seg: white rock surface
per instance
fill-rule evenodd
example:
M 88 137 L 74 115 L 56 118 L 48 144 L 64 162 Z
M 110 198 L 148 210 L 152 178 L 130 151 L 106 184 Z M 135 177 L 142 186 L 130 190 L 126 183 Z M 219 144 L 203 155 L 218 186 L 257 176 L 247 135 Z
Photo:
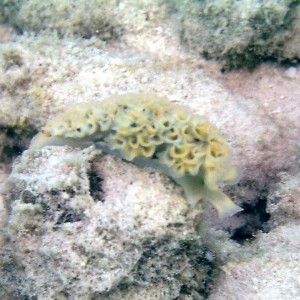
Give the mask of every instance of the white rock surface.
M 222 269 L 222 273 L 216 286 L 216 288 L 208 300 L 219 300 L 223 299 L 234 300 L 267 300 L 271 299 L 286 300 L 294 300 L 300 298 L 300 227 L 299 222 L 294 224 L 290 224 L 279 227 L 275 230 L 267 234 L 259 234 L 255 243 L 241 251 L 241 256 L 234 261 L 227 263 Z
M 23 296 L 37 296 L 43 299 L 56 299 L 64 296 L 74 299 L 103 299 L 131 299 L 133 294 L 144 294 L 147 299 L 172 299 L 186 294 L 181 287 L 187 286 L 190 293 L 198 294 L 200 289 L 206 289 L 213 269 L 211 262 L 206 258 L 208 249 L 195 229 L 194 220 L 199 211 L 189 212 L 186 202 L 179 188 L 166 177 L 156 172 L 147 171 L 109 156 L 102 157 L 91 147 L 82 151 L 63 147 L 50 147 L 37 151 L 26 151 L 15 164 L 6 184 L 5 195 L 11 210 L 5 232 L 8 239 L 1 252 L 2 258 L 1 264 L 10 264 L 10 273 L 2 268 L 0 296 L 18 291 Z M 154 292 L 153 284 L 157 284 L 161 287 Z M 134 286 L 139 287 L 135 293 Z

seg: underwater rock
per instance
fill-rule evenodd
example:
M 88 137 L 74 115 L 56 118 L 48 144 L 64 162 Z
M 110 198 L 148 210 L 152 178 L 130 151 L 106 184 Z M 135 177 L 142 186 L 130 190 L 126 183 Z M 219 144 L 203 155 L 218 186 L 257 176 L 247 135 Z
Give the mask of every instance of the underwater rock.
M 257 241 L 247 247 L 241 248 L 240 255 L 236 256 L 235 261 L 232 261 L 222 267 L 222 272 L 216 284 L 216 288 L 208 299 L 210 300 L 237 299 L 250 300 L 259 299 L 263 300 L 274 299 L 294 300 L 299 298 L 300 292 L 299 277 L 300 279 L 300 228 L 299 223 L 294 222 L 277 228 L 269 233 L 262 233 L 257 236 Z
M 284 224 L 296 219 L 300 219 L 300 173 L 293 175 L 285 173 L 279 173 L 280 181 L 273 189 L 268 197 L 268 204 L 267 209 L 272 217 L 270 221 L 270 226 L 274 227 L 280 224 Z
M 163 1 L 141 1 L 127 0 L 123 1 L 111 0 L 90 0 L 71 3 L 68 0 L 64 1 L 57 0 L 45 1 L 35 0 L 25 1 L 7 0 L 2 6 L 0 13 L 0 21 L 7 23 L 14 27 L 18 32 L 22 33 L 27 31 L 40 32 L 46 30 L 57 32 L 61 36 L 73 34 L 86 38 L 96 36 L 102 40 L 108 40 L 115 39 L 121 36 L 124 31 L 135 32 L 139 31 L 150 24 L 156 24 L 157 19 L 162 19 L 165 15 Z
M 285 61 L 295 62 L 299 59 L 300 55 L 298 39 L 300 33 L 299 28 L 300 21 L 299 14 L 300 9 L 298 1 L 288 0 L 265 0 L 251 1 L 247 0 L 237 1 L 226 0 L 202 1 L 192 0 L 184 1 L 170 0 L 171 7 L 175 12 L 178 31 L 181 40 L 190 47 L 198 51 L 208 58 L 213 58 L 221 60 L 225 62 L 225 68 L 237 68 L 241 67 L 252 68 L 261 62 L 267 60 Z
M 5 228 L 6 244 L 1 250 L 1 277 L 2 295 L 15 294 L 31 297 L 36 296 L 40 299 L 132 299 L 142 299 L 173 299 L 187 294 L 196 295 L 198 300 L 208 291 L 214 272 L 212 255 L 194 226 L 194 221 L 199 210 L 190 211 L 179 187 L 162 174 L 137 167 L 108 155 L 104 156 L 92 147 L 81 150 L 64 147 L 46 147 L 40 150 L 25 151 L 21 157 L 16 160 L 6 185 L 5 198 L 9 214 Z

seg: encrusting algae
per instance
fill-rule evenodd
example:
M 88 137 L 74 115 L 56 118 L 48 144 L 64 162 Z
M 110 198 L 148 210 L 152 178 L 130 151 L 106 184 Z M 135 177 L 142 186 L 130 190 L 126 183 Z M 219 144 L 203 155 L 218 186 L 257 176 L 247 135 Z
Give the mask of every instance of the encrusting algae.
M 52 145 L 68 145 L 76 147 L 87 147 L 93 144 L 99 149 L 140 165 L 156 168 L 174 179 L 183 189 L 190 205 L 194 207 L 201 199 L 206 199 L 212 203 L 223 217 L 232 215 L 243 210 L 219 189 L 218 184 L 228 184 L 236 182 L 238 178 L 237 166 L 232 166 L 228 147 L 218 133 L 215 127 L 208 122 L 204 117 L 194 115 L 184 108 L 170 103 L 167 99 L 152 95 L 142 94 L 128 94 L 109 98 L 101 102 L 92 102 L 75 106 L 68 109 L 60 115 L 48 121 L 40 133 L 33 138 L 29 149 L 34 149 Z

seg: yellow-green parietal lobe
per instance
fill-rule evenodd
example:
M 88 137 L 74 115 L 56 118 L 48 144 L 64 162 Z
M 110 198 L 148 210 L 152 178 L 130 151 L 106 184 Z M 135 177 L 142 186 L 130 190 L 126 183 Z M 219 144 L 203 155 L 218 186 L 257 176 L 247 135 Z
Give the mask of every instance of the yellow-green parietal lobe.
M 34 137 L 29 149 L 39 148 L 51 145 L 68 145 L 76 147 L 86 147 L 93 144 L 98 148 L 104 151 L 141 165 L 156 168 L 174 179 L 183 189 L 190 205 L 195 207 L 201 199 L 209 200 L 216 208 L 221 216 L 229 216 L 243 210 L 219 189 L 218 185 L 233 183 L 237 181 L 238 174 L 237 167 L 232 165 L 228 147 L 215 128 L 203 117 L 194 115 L 185 108 L 171 104 L 167 99 L 152 95 L 142 94 L 129 94 L 118 96 L 114 96 L 100 102 L 92 102 L 71 107 L 61 114 L 47 122 L 41 133 Z

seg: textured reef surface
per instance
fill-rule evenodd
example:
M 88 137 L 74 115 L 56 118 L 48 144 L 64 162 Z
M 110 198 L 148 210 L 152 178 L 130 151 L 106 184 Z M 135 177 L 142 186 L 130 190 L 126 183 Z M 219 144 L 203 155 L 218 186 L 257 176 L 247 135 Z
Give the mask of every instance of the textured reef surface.
M 46 299 L 132 299 L 140 299 L 146 297 L 150 299 L 172 299 L 186 293 L 181 289 L 187 289 L 198 298 L 200 290 L 207 290 L 212 279 L 210 274 L 214 271 L 212 254 L 194 227 L 195 214 L 189 212 L 185 199 L 179 192 L 175 184 L 170 182 L 167 177 L 154 172 L 149 176 L 147 171 L 109 156 L 104 157 L 93 146 L 81 151 L 66 147 L 49 147 L 36 151 L 27 151 L 15 166 L 8 182 L 9 187 L 5 197 L 18 199 L 11 206 L 11 216 L 7 226 L 8 242 L 2 253 L 6 274 L 2 274 L 2 283 L 6 291 L 17 291 L 21 295 L 37 296 Z

